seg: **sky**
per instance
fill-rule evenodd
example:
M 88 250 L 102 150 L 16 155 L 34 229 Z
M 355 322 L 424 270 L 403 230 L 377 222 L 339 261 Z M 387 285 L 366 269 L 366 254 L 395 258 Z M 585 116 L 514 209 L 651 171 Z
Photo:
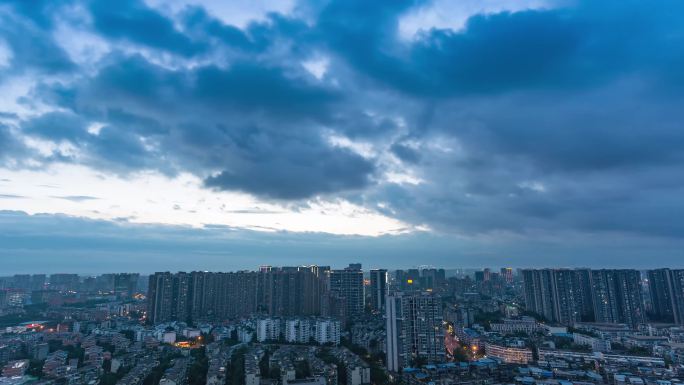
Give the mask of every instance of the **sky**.
M 684 3 L 678 1 L 466 0 L 193 1 L 189 0 L 60 0 L 28 2 L 0 1 L 0 273 L 210 270 L 253 269 L 262 264 L 282 265 L 315 264 L 340 266 L 359 261 L 367 268 L 515 266 L 684 267 Z

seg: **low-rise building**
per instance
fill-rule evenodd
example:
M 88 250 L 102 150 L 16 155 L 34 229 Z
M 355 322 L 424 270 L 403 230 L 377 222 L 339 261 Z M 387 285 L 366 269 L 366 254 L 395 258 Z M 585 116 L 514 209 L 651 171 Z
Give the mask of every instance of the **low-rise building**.
M 29 364 L 29 360 L 25 359 L 23 360 L 16 360 L 8 362 L 2 369 L 2 377 L 12 377 L 23 376 L 28 368 Z
M 611 352 L 611 342 L 610 340 L 579 333 L 573 333 L 573 343 L 580 345 L 585 345 L 590 347 L 592 351 L 599 352 Z
M 500 359 L 505 363 L 526 364 L 533 360 L 533 351 L 527 348 L 511 347 L 489 343 L 485 343 L 485 353 L 490 357 L 494 357 Z
M 490 326 L 492 331 L 497 332 L 503 334 L 507 334 L 520 333 L 531 334 L 543 330 L 542 326 L 533 318 L 529 317 L 523 317 L 520 319 L 504 319 L 499 323 L 491 323 Z

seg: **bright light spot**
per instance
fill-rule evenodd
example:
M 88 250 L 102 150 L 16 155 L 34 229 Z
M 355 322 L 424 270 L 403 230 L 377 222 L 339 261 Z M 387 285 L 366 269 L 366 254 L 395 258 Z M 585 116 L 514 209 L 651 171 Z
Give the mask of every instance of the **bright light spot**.
M 199 5 L 203 7 L 213 16 L 218 18 L 225 23 L 234 25 L 240 28 L 245 28 L 250 22 L 267 20 L 268 14 L 273 13 L 290 14 L 295 7 L 295 0 L 289 0 L 272 1 L 264 0 L 234 0 L 230 1 L 216 0 L 202 0 Z M 189 6 L 198 6 L 197 1 L 185 0 L 144 0 L 147 4 L 158 9 L 172 17 L 181 12 Z
M 436 0 L 403 16 L 399 21 L 399 37 L 407 41 L 419 38 L 420 34 L 431 29 L 450 29 L 457 32 L 463 30 L 469 18 L 478 14 L 492 14 L 507 11 L 515 12 L 524 10 L 549 8 L 555 5 L 561 5 L 565 0 L 461 0 L 457 2 L 446 0 Z
M 55 214 L 59 213 L 95 219 L 121 220 L 133 223 L 153 223 L 171 225 L 182 225 L 200 228 L 210 225 L 216 225 L 265 231 L 321 232 L 335 234 L 375 236 L 386 234 L 398 234 L 413 230 L 408 224 L 378 212 L 341 199 L 331 200 L 317 199 L 311 200 L 301 207 L 291 207 L 287 205 L 264 201 L 247 194 L 232 192 L 219 192 L 203 188 L 201 178 L 188 174 L 181 174 L 173 179 L 154 172 L 140 172 L 120 177 L 112 175 L 105 175 L 83 166 L 56 164 L 44 170 L 13 170 L 0 168 L 0 174 L 13 181 L 3 188 L 3 194 L 23 196 L 28 199 L 0 199 L 0 210 L 21 210 L 30 214 L 43 213 Z M 53 143 L 41 142 L 47 154 L 60 147 Z M 85 196 L 93 199 L 66 199 Z
M 534 181 L 525 181 L 518 184 L 518 188 L 525 189 L 533 191 L 540 193 L 544 193 L 548 189 L 546 189 L 545 185 L 540 182 Z
M 302 66 L 310 73 L 320 81 L 325 75 L 329 66 L 329 59 L 325 57 L 320 57 L 313 59 L 309 60 L 302 63 Z
M 365 158 L 372 158 L 374 155 L 373 147 L 370 143 L 356 142 L 346 137 L 332 134 L 328 138 L 328 140 L 331 145 L 336 147 L 345 148 L 351 150 L 361 156 Z
M 418 185 L 425 182 L 420 178 L 416 177 L 407 173 L 388 172 L 385 176 L 388 182 L 398 184 L 403 184 Z
M 93 123 L 92 123 L 88 126 L 87 131 L 89 133 L 96 136 L 99 135 L 101 130 L 104 126 L 104 124 L 99 122 L 95 122 Z

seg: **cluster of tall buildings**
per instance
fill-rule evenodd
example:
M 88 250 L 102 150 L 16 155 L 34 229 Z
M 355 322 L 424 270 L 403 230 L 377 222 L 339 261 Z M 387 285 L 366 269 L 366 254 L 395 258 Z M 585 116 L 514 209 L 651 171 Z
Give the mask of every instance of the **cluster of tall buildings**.
M 363 274 L 360 264 L 353 264 L 343 270 L 333 270 L 326 266 L 277 267 L 263 266 L 258 271 L 218 272 L 181 272 L 173 274 L 168 272 L 155 273 L 149 277 L 148 294 L 148 321 L 155 324 L 174 320 L 185 321 L 234 318 L 262 314 L 279 317 L 327 315 L 343 319 L 362 314 L 365 306 Z
M 579 322 L 622 323 L 634 326 L 647 320 L 646 301 L 650 299 L 652 311 L 651 317 L 658 321 L 682 323 L 684 319 L 684 270 L 661 269 L 648 271 L 648 297 L 645 294 L 640 271 L 628 269 L 526 269 L 522 271 L 526 308 L 553 322 L 569 325 Z
M 684 324 L 684 269 L 676 269 L 660 268 L 662 269 L 649 270 L 647 273 L 651 303 L 653 317 L 657 320 L 665 322 L 673 322 L 679 324 Z
M 431 290 L 442 285 L 446 280 L 446 273 L 444 269 L 426 268 L 419 269 L 397 270 L 395 272 L 395 288 L 402 291 L 412 291 Z
M 259 320 L 257 335 L 260 340 L 278 339 L 282 335 L 288 340 L 304 342 L 312 338 L 322 341 L 337 340 L 342 321 L 363 314 L 365 310 L 365 296 L 369 296 L 371 309 L 386 314 L 388 367 L 395 370 L 421 360 L 428 362 L 444 362 L 444 335 L 441 297 L 419 287 L 429 289 L 435 284 L 445 281 L 443 270 L 426 269 L 416 275 L 405 275 L 399 280 L 410 289 L 403 292 L 398 286 L 390 293 L 388 271 L 383 269 L 371 270 L 368 292 L 364 290 L 364 277 L 360 264 L 351 264 L 347 268 L 334 270 L 326 266 L 278 267 L 262 267 L 257 271 L 242 271 L 226 273 L 204 272 L 155 273 L 149 277 L 148 294 L 148 322 L 155 324 L 174 320 L 191 322 L 208 319 L 222 319 L 265 315 Z
M 499 272 L 494 272 L 489 268 L 485 268 L 480 271 L 476 271 L 474 275 L 475 282 L 479 282 L 502 281 L 509 284 L 513 282 L 513 269 L 509 267 L 501 268 Z
M 370 296 L 372 309 L 382 311 L 385 307 L 386 296 L 389 292 L 389 280 L 388 271 L 384 269 L 375 269 L 370 271 Z
M 5 289 L 12 289 L 32 291 L 35 290 L 43 290 L 46 286 L 48 282 L 46 274 L 16 274 L 11 277 L 7 277 L 4 279 L 0 279 L 0 288 Z
M 32 291 L 52 290 L 55 291 L 77 291 L 81 290 L 90 291 L 95 291 L 99 290 L 106 291 L 125 292 L 131 295 L 136 292 L 140 275 L 137 273 L 110 273 L 97 276 L 90 276 L 82 278 L 77 274 L 64 273 L 60 274 L 52 274 L 48 276 L 45 274 L 16 274 L 10 277 L 4 277 L 0 278 L 0 289 L 11 289 L 15 290 Z
M 346 312 L 348 316 L 355 316 L 364 313 L 365 301 L 363 272 L 361 268 L 361 264 L 350 264 L 348 267 L 340 270 L 329 270 L 328 279 L 330 291 L 334 293 L 346 302 Z
M 386 297 L 386 365 L 388 370 L 397 372 L 401 368 L 420 362 L 443 362 L 445 358 L 442 302 L 440 297 L 432 293 L 424 292 L 403 293 L 398 292 Z
M 62 296 L 76 295 L 77 292 L 93 292 L 116 294 L 117 296 L 128 297 L 135 295 L 137 291 L 140 276 L 136 273 L 117 273 L 83 277 L 76 274 L 53 274 L 49 275 L 43 274 L 16 274 L 12 276 L 0 277 L 0 311 L 7 307 L 14 308 L 23 306 L 27 304 L 37 304 L 50 303 L 54 305 L 62 301 Z

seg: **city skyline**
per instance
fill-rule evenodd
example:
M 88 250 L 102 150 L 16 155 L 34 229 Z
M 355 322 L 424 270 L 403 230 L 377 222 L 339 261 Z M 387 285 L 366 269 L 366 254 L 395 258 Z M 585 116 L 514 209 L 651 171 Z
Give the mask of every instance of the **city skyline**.
M 684 102 L 684 0 L 0 0 L 0 385 L 684 385 Z
M 375 385 L 420 384 L 429 378 L 465 385 L 473 380 L 524 385 L 606 385 L 611 384 L 678 385 L 684 372 L 684 269 L 659 268 L 641 272 L 633 269 L 538 269 L 488 268 L 448 273 L 445 269 L 427 266 L 403 270 L 373 269 L 364 271 L 361 263 L 351 263 L 342 269 L 328 266 L 267 266 L 235 272 L 157 272 L 148 276 L 132 272 L 86 276 L 71 273 L 0 276 L 0 383 L 50 385 L 63 383 L 113 385 L 265 385 Z
M 97 1 L 62 0 L 46 2 L 4 1 L 0 8 L 0 257 L 6 272 L 56 271 L 105 272 L 122 265 L 133 271 L 150 272 L 163 261 L 171 270 L 234 270 L 266 263 L 275 265 L 319 263 L 341 266 L 346 260 L 409 267 L 417 260 L 448 267 L 506 266 L 677 267 L 684 259 L 684 182 L 684 126 L 682 68 L 684 25 L 677 17 L 684 9 L 681 2 L 594 2 L 586 0 L 347 1 L 283 0 L 274 1 L 154 0 Z

